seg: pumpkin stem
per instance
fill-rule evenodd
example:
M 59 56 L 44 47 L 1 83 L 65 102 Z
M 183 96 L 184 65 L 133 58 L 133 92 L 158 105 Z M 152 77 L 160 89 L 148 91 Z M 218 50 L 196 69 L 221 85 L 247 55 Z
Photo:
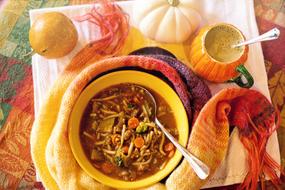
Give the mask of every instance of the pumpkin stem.
M 179 5 L 180 1 L 179 3 L 179 0 L 167 0 L 170 5 L 174 7 L 177 7 L 175 6 Z
M 239 86 L 243 88 L 249 88 L 253 86 L 254 82 L 254 80 L 250 73 L 248 72 L 244 65 L 240 65 L 236 68 L 237 69 L 235 70 L 241 74 L 237 77 L 229 80 L 226 82 L 233 82 L 237 84 Z M 243 82 L 242 77 L 243 75 L 244 77 L 247 81 L 246 83 Z

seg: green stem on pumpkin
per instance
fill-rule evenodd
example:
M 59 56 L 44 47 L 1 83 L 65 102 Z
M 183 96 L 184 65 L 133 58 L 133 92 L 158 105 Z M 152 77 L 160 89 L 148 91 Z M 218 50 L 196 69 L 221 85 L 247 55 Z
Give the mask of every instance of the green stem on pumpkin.
M 180 0 L 167 0 L 170 5 L 174 7 L 178 6 L 180 2 L 178 1 Z
M 254 82 L 254 80 L 250 73 L 248 72 L 244 65 L 240 65 L 236 68 L 237 69 L 235 70 L 241 74 L 237 77 L 229 80 L 226 82 L 233 82 L 237 84 L 239 86 L 243 88 L 249 88 L 253 86 Z M 242 77 L 243 75 L 244 77 L 247 81 L 246 83 L 243 82 Z

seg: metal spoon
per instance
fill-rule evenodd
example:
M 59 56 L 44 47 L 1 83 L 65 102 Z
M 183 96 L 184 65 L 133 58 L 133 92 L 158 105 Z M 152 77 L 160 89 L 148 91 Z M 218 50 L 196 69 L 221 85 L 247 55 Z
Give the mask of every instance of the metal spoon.
M 179 143 L 165 128 L 160 122 L 157 118 L 156 115 L 157 107 L 155 99 L 151 93 L 146 89 L 143 87 L 137 85 L 135 86 L 143 90 L 147 94 L 152 105 L 151 106 L 154 110 L 154 114 L 152 114 L 152 117 L 154 117 L 154 121 L 171 142 L 172 142 L 179 152 L 181 152 L 181 153 L 188 162 L 195 172 L 200 179 L 206 179 L 209 175 L 210 171 L 209 167 L 197 158 L 192 154 L 185 148 L 181 145 Z
M 251 39 L 247 41 L 242 42 L 238 44 L 230 46 L 233 48 L 236 48 L 242 46 L 252 44 L 257 42 L 273 40 L 277 39 L 279 37 L 280 33 L 279 29 L 275 28 L 273 28 L 273 29 L 255 38 Z

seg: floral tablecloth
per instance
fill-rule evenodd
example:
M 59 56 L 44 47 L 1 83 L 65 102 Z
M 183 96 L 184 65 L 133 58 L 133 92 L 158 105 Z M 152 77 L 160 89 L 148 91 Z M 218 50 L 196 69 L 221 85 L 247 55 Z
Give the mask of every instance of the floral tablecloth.
M 41 182 L 36 182 L 35 173 L 35 169 L 31 160 L 29 138 L 30 132 L 34 118 L 33 103 L 33 87 L 30 57 L 24 55 L 30 52 L 28 38 L 28 34 L 30 23 L 28 13 L 30 9 L 61 6 L 76 4 L 90 3 L 93 0 L 4 0 L 0 0 L 0 99 L 0 189 L 41 189 Z M 281 120 L 281 125 L 278 131 L 278 136 L 280 145 L 282 168 L 285 169 L 285 55 L 284 51 L 285 47 L 285 0 L 255 0 L 255 11 L 260 33 L 268 30 L 274 27 L 278 27 L 281 31 L 281 35 L 278 41 L 264 42 L 262 45 L 268 76 L 270 90 L 273 103 L 280 110 Z M 224 187 L 224 189 L 235 189 L 236 186 Z M 285 189 L 285 180 L 283 175 L 283 183 L 283 189 Z M 269 182 L 267 185 L 268 189 L 273 188 Z

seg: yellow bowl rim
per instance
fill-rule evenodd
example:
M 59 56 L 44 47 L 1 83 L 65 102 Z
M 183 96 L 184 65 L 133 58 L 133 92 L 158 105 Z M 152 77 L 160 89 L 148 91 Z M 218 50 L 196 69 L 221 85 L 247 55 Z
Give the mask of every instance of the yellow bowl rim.
M 141 85 L 154 91 L 164 98 L 171 108 L 176 107 L 179 112 L 180 113 L 174 112 L 175 119 L 179 134 L 179 143 L 186 146 L 188 140 L 189 128 L 187 114 L 181 101 L 175 91 L 165 82 L 159 78 L 150 74 L 141 71 L 126 70 L 122 71 L 116 71 L 102 76 L 90 83 L 82 92 L 78 98 L 73 108 L 69 119 L 68 130 L 68 137 L 72 152 L 80 167 L 90 176 L 101 183 L 114 188 L 127 189 L 139 188 L 151 185 L 165 178 L 178 164 L 183 156 L 181 154 L 177 149 L 174 155 L 163 169 L 150 176 L 137 181 L 129 182 L 109 177 L 98 170 L 93 166 L 85 155 L 81 145 L 79 134 L 81 117 L 90 99 L 99 92 L 104 89 L 111 86 L 122 83 L 131 83 Z M 168 102 L 170 98 L 172 102 Z M 79 131 L 76 133 L 72 131 Z M 177 119 L 179 115 L 179 120 Z

